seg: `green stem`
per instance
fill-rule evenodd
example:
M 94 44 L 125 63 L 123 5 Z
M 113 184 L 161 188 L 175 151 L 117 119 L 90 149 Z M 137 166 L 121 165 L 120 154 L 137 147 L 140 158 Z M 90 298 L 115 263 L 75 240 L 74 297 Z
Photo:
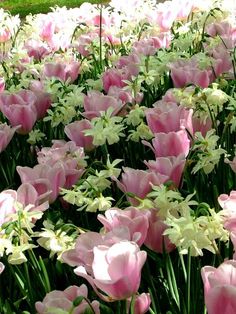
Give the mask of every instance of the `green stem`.
M 190 309 L 191 305 L 190 307 L 191 289 L 191 256 L 190 251 L 188 251 L 188 255 L 187 270 L 187 314 L 191 314 Z

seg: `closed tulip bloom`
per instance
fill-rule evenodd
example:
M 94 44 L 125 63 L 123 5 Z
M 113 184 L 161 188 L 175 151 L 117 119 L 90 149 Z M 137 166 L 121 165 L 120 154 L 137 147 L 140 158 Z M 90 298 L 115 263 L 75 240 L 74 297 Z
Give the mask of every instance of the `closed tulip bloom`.
M 75 301 L 78 297 L 82 297 L 87 298 L 88 292 L 87 286 L 83 284 L 79 287 L 75 286 L 71 286 L 64 290 L 65 291 L 55 290 L 47 293 L 45 297 L 42 302 L 36 302 L 35 307 L 38 314 L 61 313 L 65 313 L 82 314 L 86 312 L 89 308 L 88 302 L 86 300 L 82 300 L 82 301 L 78 306 L 74 306 L 73 301 Z M 90 303 L 93 309 L 94 313 L 98 314 L 100 313 L 99 306 L 99 301 L 94 301 Z
M 217 268 L 209 266 L 203 267 L 201 271 L 202 278 L 204 285 L 205 303 L 207 308 L 208 314 L 236 314 L 236 260 L 228 260 L 223 263 Z
M 109 247 L 104 245 L 100 245 L 94 248 L 94 257 L 92 266 L 93 276 L 89 276 L 82 267 L 75 268 L 75 272 L 78 276 L 82 276 L 90 282 L 97 293 L 106 300 L 121 300 L 126 299 L 136 293 L 139 288 L 141 277 L 141 270 L 146 260 L 147 255 L 145 251 L 140 251 L 139 247 L 136 243 L 127 241 L 122 241 Z M 99 293 L 97 289 L 103 291 L 106 295 Z
M 83 147 L 86 151 L 90 151 L 91 150 L 95 147 L 92 143 L 93 141 L 93 137 L 91 136 L 85 136 L 84 131 L 92 128 L 91 125 L 90 121 L 86 119 L 81 119 L 83 120 L 76 121 L 66 125 L 64 131 L 68 138 L 76 143 L 77 146 Z
M 145 211 L 141 211 L 134 207 L 130 207 L 123 210 L 116 208 L 112 208 L 106 211 L 104 216 L 99 214 L 97 218 L 104 226 L 106 231 L 110 231 L 116 228 L 123 226 L 127 226 L 129 228 L 131 237 L 133 242 L 134 241 L 140 246 L 142 245 L 146 237 L 149 224 L 148 221 L 148 216 Z
M 175 245 L 171 243 L 171 242 L 168 237 L 169 236 L 163 235 L 164 232 L 167 228 L 167 226 L 162 218 L 158 215 L 158 211 L 154 209 L 152 210 L 148 210 L 150 211 L 150 215 L 148 216 L 149 220 L 149 227 L 147 231 L 147 235 L 144 244 L 150 249 L 158 253 L 169 252 L 175 249 Z
M 26 90 L 22 90 L 14 94 L 4 93 L 0 94 L 0 109 L 5 116 L 6 116 L 10 123 L 13 127 L 21 125 L 21 128 L 17 129 L 17 133 L 25 134 L 29 133 L 32 129 L 37 119 L 37 111 L 35 106 L 36 98 L 33 92 Z
M 190 147 L 190 141 L 188 137 L 187 133 L 185 130 L 181 130 L 176 132 L 162 133 L 155 133 L 155 137 L 152 141 L 153 146 L 156 157 L 160 157 L 175 156 L 184 155 L 185 157 L 188 155 Z
M 157 159 L 156 160 L 152 160 L 146 161 L 144 162 L 149 169 L 150 171 L 167 176 L 169 180 L 173 181 L 174 184 L 178 187 L 181 181 L 181 179 L 183 172 L 186 160 L 183 154 L 178 156 L 160 157 L 155 158 Z
M 118 187 L 125 193 L 129 192 L 134 194 L 139 198 L 144 199 L 149 192 L 150 192 L 152 188 L 152 184 L 155 185 L 159 185 L 167 181 L 168 177 L 166 175 L 158 174 L 153 173 L 155 172 L 150 172 L 142 170 L 125 167 L 121 177 L 121 181 L 116 180 L 117 182 Z M 128 197 L 128 199 L 132 205 L 136 205 L 140 202 L 134 198 Z
M 83 116 L 88 119 L 90 120 L 95 117 L 99 117 L 100 116 L 102 111 L 104 112 L 108 110 L 111 106 L 113 109 L 112 115 L 116 115 L 122 109 L 123 105 L 121 101 L 111 96 L 109 96 L 105 95 L 100 92 L 96 91 L 89 91 L 87 95 L 84 98 L 84 111 Z
M 12 128 L 5 123 L 4 124 L 0 124 L 0 153 L 5 150 L 5 149 L 11 140 L 16 130 L 20 128 L 20 126 L 17 126 Z
M 179 106 L 175 103 L 159 101 L 153 105 L 155 107 L 146 110 L 145 113 L 147 121 L 149 127 L 153 133 L 157 133 L 161 132 L 166 133 L 174 131 L 175 132 L 181 129 L 186 128 L 191 134 L 193 131 L 192 120 L 192 116 L 193 112 L 191 108 L 190 110 L 184 108 L 183 106 Z
M 134 297 L 135 298 L 134 305 L 134 314 L 142 314 L 146 313 L 149 309 L 151 303 L 151 299 L 149 293 L 143 293 Z M 131 299 L 127 299 L 129 307 L 130 305 Z

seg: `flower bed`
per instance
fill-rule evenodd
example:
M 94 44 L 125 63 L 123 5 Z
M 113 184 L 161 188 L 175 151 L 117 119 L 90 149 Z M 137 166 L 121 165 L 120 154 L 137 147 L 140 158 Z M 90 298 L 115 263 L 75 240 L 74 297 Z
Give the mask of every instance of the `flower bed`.
M 236 168 L 235 145 L 236 119 L 236 20 L 236 2 L 227 0 L 212 1 L 174 0 L 158 4 L 152 0 L 130 0 L 125 2 L 112 0 L 108 6 L 85 4 L 76 9 L 56 8 L 47 14 L 29 15 L 22 24 L 19 18 L 1 10 L 0 43 L 1 72 L 0 85 L 0 176 L 1 180 L 0 207 L 0 282 L 0 313 L 112 313 L 129 314 L 155 313 L 236 314 L 235 244 L 236 194 Z

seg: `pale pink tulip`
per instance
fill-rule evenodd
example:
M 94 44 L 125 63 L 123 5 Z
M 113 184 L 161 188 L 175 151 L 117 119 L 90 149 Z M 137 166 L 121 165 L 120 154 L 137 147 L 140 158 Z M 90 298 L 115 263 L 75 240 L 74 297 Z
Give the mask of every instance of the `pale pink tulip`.
M 10 220 L 9 215 L 10 215 L 16 212 L 16 208 L 15 203 L 17 199 L 17 192 L 13 190 L 5 190 L 0 193 L 0 226 L 2 226 L 2 224 Z
M 51 191 L 48 201 L 51 203 L 55 201 L 59 194 L 61 187 L 64 187 L 66 181 L 65 170 L 62 164 L 56 164 L 52 166 L 45 164 L 39 164 L 33 167 L 35 168 L 17 166 L 17 171 L 21 179 L 21 183 L 29 183 L 34 186 L 38 193 L 42 195 L 42 189 L 44 194 L 48 192 Z
M 142 314 L 146 313 L 149 309 L 151 303 L 151 299 L 149 293 L 142 293 L 142 294 L 134 296 L 135 299 L 134 304 L 134 314 Z M 130 305 L 131 299 L 130 297 L 127 301 L 128 305 L 129 307 Z
M 167 228 L 167 226 L 161 218 L 159 217 L 158 212 L 156 209 L 151 209 L 153 210 L 148 210 L 150 211 L 149 220 L 149 226 L 144 244 L 150 249 L 158 253 L 169 252 L 175 249 L 175 245 L 171 243 L 168 237 L 169 236 L 163 235 L 164 232 Z
M 120 181 L 116 180 L 118 187 L 125 193 L 132 193 L 136 196 L 141 199 L 144 199 L 149 192 L 150 192 L 152 188 L 152 184 L 155 185 L 159 185 L 167 181 L 168 177 L 164 175 L 158 174 L 153 173 L 155 172 L 150 172 L 142 170 L 134 169 L 126 167 L 124 169 L 123 167 L 123 172 Z M 128 199 L 132 205 L 136 205 L 140 202 L 139 201 L 132 197 L 128 197 Z
M 204 119 L 201 118 L 195 115 L 194 114 L 192 119 L 193 129 L 193 135 L 197 132 L 201 132 L 201 134 L 205 137 L 208 131 L 212 129 L 212 121 L 210 117 L 204 117 Z
M 94 257 L 92 265 L 92 276 L 88 275 L 82 266 L 76 268 L 74 271 L 77 275 L 85 278 L 93 287 L 96 293 L 102 298 L 108 301 L 126 299 L 136 293 L 139 288 L 141 277 L 141 270 L 146 260 L 147 255 L 145 251 L 140 251 L 139 247 L 136 243 L 127 241 L 122 241 L 109 247 L 105 245 L 99 245 L 93 248 Z M 102 291 L 107 295 L 100 293 L 98 289 Z
M 21 127 L 17 129 L 17 133 L 25 134 L 29 133 L 32 129 L 37 119 L 37 111 L 35 106 L 36 98 L 33 92 L 26 90 L 22 90 L 14 94 L 10 94 L 5 92 L 0 94 L 0 109 L 7 118 L 12 126 L 15 127 L 21 125 Z
M 47 63 L 44 66 L 44 75 L 47 77 L 52 78 L 56 78 L 61 80 L 64 82 L 68 80 L 72 84 L 77 78 L 79 74 L 80 70 L 80 63 L 76 61 L 71 61 L 67 63 L 63 62 Z
M 136 242 L 140 247 L 145 240 L 147 234 L 147 230 L 149 225 L 148 220 L 148 215 L 143 211 L 138 210 L 134 207 L 129 207 L 124 210 L 117 208 L 112 208 L 106 211 L 104 216 L 100 214 L 96 217 L 103 225 L 106 231 L 106 232 L 120 227 L 125 226 L 129 229 L 132 241 Z
M 84 131 L 92 128 L 90 121 L 86 119 L 81 119 L 83 120 L 76 121 L 69 124 L 65 126 L 64 131 L 68 138 L 76 143 L 77 146 L 83 147 L 85 151 L 90 151 L 96 147 L 92 144 L 93 140 L 93 137 L 91 136 L 85 136 Z
M 43 164 L 54 167 L 57 165 L 64 168 L 65 182 L 64 187 L 69 188 L 78 181 L 84 172 L 84 165 L 80 166 L 80 162 L 84 159 L 85 155 L 84 154 L 84 150 L 82 147 L 78 147 L 75 142 L 71 141 L 67 142 L 63 140 L 54 140 L 52 147 L 44 147 L 37 153 L 38 157 L 37 159 L 39 164 Z
M 24 48 L 27 50 L 27 53 L 29 57 L 33 57 L 36 61 L 43 59 L 43 58 L 51 53 L 51 49 L 46 43 L 39 40 L 31 39 L 29 39 L 25 44 Z
M 88 295 L 88 288 L 84 284 L 79 287 L 75 286 L 71 286 L 64 290 L 65 291 L 55 290 L 47 293 L 42 302 L 36 302 L 35 307 L 38 314 L 45 314 L 61 312 L 65 313 L 69 313 L 73 308 L 73 314 L 83 314 L 86 310 L 90 309 L 88 302 L 86 300 L 82 300 L 82 301 L 79 305 L 74 307 L 73 302 L 79 297 L 83 297 L 87 299 Z M 93 309 L 94 313 L 100 314 L 99 305 L 99 301 L 93 301 L 90 303 Z
M 235 155 L 232 161 L 231 161 L 227 158 L 226 157 L 225 162 L 227 165 L 228 163 L 230 167 L 235 174 L 236 172 L 236 157 Z
M 153 133 L 157 133 L 161 132 L 165 133 L 172 132 L 176 132 L 180 130 L 185 128 L 192 134 L 193 131 L 192 120 L 193 109 L 188 110 L 182 106 L 179 106 L 175 103 L 168 102 L 168 103 L 164 102 L 161 100 L 153 104 L 154 108 L 150 108 L 145 111 L 147 122 L 149 127 Z
M 230 211 L 228 212 L 236 213 L 236 191 L 232 190 L 230 193 L 230 195 L 225 194 L 221 194 L 218 198 L 218 201 L 223 210 Z
M 185 157 L 188 155 L 190 147 L 190 141 L 188 137 L 187 133 L 185 130 L 181 130 L 177 132 L 161 133 L 155 133 L 155 136 L 152 141 L 153 147 L 148 143 L 144 141 L 143 143 L 150 147 L 154 152 L 156 157 L 162 157 L 175 156 L 184 155 Z
M 146 161 L 144 162 L 151 172 L 158 173 L 168 177 L 168 180 L 172 180 L 175 185 L 177 188 L 180 184 L 186 160 L 183 154 L 178 156 L 161 157 L 157 157 L 155 161 L 153 160 Z
M 5 123 L 4 124 L 0 124 L 0 153 L 5 150 L 5 149 L 11 140 L 16 130 L 20 128 L 20 126 L 17 126 L 12 128 Z
M 0 263 L 0 274 L 4 271 L 5 267 L 5 266 L 1 261 Z
M 84 111 L 82 115 L 86 118 L 90 120 L 95 117 L 96 117 L 100 116 L 102 111 L 104 112 L 108 110 L 111 107 L 113 110 L 112 115 L 116 115 L 122 109 L 123 105 L 121 101 L 111 96 L 109 96 L 105 95 L 100 92 L 96 91 L 89 91 L 84 97 Z
M 202 278 L 204 285 L 205 303 L 207 308 L 208 314 L 236 314 L 236 260 L 228 260 L 223 263 L 217 268 L 209 266 L 203 267 L 201 271 Z
M 109 69 L 105 71 L 102 76 L 103 86 L 103 88 L 107 94 L 108 91 L 111 86 L 116 86 L 120 88 L 121 88 L 127 85 L 127 84 L 123 81 L 128 79 L 128 77 L 124 75 L 120 69 Z

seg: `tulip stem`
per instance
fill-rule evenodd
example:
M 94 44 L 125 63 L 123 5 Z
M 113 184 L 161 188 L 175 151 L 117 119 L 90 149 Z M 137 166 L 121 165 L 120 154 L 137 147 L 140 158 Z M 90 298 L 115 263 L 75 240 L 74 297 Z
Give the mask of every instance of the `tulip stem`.
M 192 313 L 190 311 L 190 305 L 191 289 L 191 258 L 190 249 L 188 252 L 187 270 L 187 314 L 188 314 Z

